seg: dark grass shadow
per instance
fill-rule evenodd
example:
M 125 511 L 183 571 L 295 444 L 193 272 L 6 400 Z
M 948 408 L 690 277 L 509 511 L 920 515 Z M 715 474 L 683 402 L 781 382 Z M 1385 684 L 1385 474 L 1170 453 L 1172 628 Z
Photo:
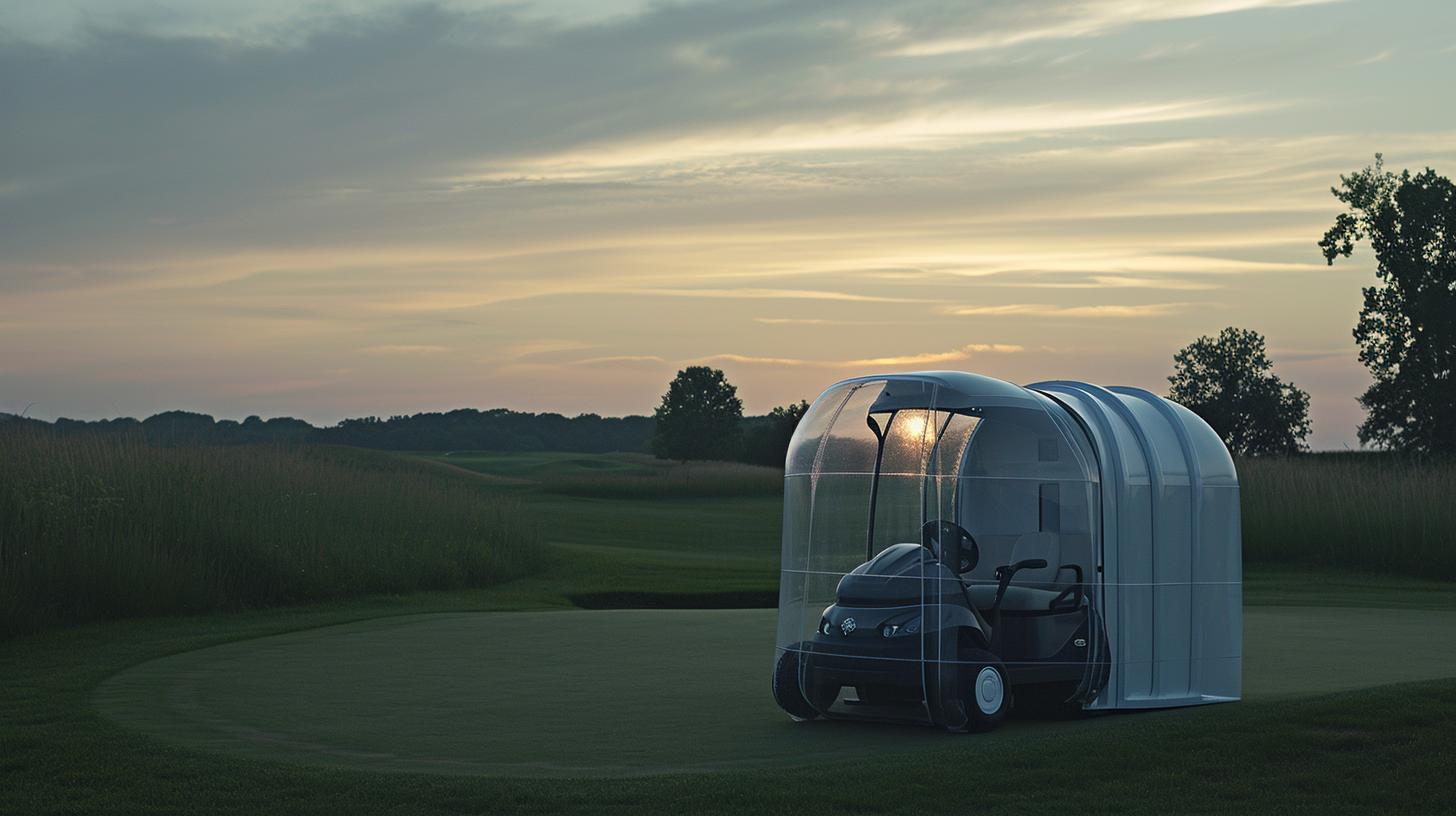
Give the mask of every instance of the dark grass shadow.
M 576 607 L 583 609 L 740 609 L 776 608 L 778 602 L 778 592 L 770 590 L 744 590 L 738 591 L 703 593 L 629 591 L 605 591 L 568 594 L 567 599 Z

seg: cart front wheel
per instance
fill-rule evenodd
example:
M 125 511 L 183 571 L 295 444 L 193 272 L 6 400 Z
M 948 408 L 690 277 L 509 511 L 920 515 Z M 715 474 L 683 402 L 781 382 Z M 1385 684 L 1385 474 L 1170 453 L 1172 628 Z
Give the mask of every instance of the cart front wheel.
M 775 701 L 794 721 L 799 722 L 816 719 L 832 705 L 838 693 L 838 689 L 831 689 L 826 686 L 815 685 L 803 670 L 803 655 L 795 646 L 782 652 L 777 661 L 772 679 L 772 690 Z

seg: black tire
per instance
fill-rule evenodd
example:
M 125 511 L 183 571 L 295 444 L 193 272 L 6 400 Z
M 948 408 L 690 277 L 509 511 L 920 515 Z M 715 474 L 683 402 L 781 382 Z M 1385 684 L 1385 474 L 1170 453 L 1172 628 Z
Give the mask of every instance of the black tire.
M 952 732 L 964 731 L 967 717 L 961 690 L 962 668 L 957 661 L 960 649 L 958 630 L 951 628 L 926 630 L 922 632 L 923 678 L 926 703 L 932 722 Z
M 960 653 L 957 663 L 925 663 L 926 690 L 932 717 L 937 724 L 949 731 L 959 733 L 976 733 L 992 731 L 1006 719 L 1012 707 L 1012 695 L 1004 665 L 990 652 L 977 648 L 968 648 Z
M 777 704 L 796 721 L 807 721 L 816 719 L 831 706 L 838 695 L 838 688 L 831 689 L 826 686 L 818 686 L 808 689 L 810 695 L 806 696 L 801 679 L 801 653 L 797 644 L 779 655 L 772 678 L 772 693 Z

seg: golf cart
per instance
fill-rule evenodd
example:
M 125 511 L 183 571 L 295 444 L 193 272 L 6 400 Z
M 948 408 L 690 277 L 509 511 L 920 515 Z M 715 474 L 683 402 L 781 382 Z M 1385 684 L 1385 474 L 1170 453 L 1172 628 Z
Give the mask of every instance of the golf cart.
M 990 731 L 1018 704 L 1044 711 L 1175 705 L 1237 699 L 1239 670 L 1237 489 L 1227 452 L 1196 415 L 1144 391 L 1050 382 L 1027 388 L 968 373 L 930 372 L 846 380 L 822 394 L 801 422 L 788 449 L 778 642 L 772 686 L 776 702 L 795 720 L 845 717 L 926 722 L 954 731 Z

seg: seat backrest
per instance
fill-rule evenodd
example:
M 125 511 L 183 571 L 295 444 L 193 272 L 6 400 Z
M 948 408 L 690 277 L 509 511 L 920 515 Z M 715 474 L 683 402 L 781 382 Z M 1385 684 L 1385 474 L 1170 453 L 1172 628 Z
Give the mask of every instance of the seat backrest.
M 1047 563 L 1047 567 L 1034 569 L 1028 568 L 1017 573 L 1013 581 L 1017 586 L 1051 589 L 1056 585 L 1057 575 L 1061 560 L 1060 536 L 1055 533 L 1043 531 L 1023 534 L 1018 537 L 1012 549 L 1008 565 L 1027 559 L 1044 559 Z

